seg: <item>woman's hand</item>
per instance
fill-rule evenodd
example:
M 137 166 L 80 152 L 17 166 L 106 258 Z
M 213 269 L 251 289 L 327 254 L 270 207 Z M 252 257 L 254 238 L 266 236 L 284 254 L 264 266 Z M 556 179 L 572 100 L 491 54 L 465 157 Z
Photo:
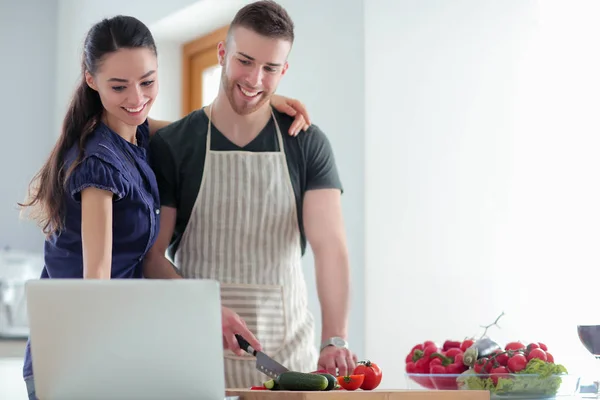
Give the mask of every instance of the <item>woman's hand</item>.
M 295 118 L 288 132 L 290 136 L 295 136 L 302 130 L 306 131 L 309 127 L 311 123 L 308 113 L 304 105 L 298 100 L 289 98 L 279 95 L 273 95 L 271 98 L 271 105 L 278 111 L 291 116 Z

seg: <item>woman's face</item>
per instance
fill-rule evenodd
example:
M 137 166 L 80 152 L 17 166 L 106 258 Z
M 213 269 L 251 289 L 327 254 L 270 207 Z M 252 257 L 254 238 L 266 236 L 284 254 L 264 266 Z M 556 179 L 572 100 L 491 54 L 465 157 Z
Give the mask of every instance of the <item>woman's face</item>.
M 131 126 L 141 125 L 146 119 L 158 92 L 157 57 L 151 50 L 146 48 L 138 48 L 136 49 L 121 49 L 106 56 L 102 61 L 95 75 L 86 74 L 86 80 L 89 86 L 98 92 L 103 105 L 107 113 L 107 119 L 113 123 L 121 123 Z

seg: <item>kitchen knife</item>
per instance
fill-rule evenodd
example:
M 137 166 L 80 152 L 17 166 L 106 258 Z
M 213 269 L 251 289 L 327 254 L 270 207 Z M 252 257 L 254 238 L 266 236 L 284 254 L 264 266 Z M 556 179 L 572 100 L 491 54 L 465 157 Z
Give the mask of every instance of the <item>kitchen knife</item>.
M 256 368 L 263 373 L 270 377 L 274 379 L 280 374 L 288 371 L 288 369 L 271 358 L 264 353 L 260 351 L 255 350 L 241 335 L 235 334 L 238 343 L 243 350 L 252 355 L 256 357 Z

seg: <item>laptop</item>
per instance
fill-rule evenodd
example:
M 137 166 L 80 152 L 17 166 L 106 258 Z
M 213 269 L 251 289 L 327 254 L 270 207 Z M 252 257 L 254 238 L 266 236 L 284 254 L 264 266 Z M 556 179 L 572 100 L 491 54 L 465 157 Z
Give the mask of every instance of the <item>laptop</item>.
M 95 399 L 140 400 L 167 399 L 190 400 L 223 400 L 225 396 L 224 369 L 221 318 L 220 287 L 216 280 L 161 280 L 139 279 L 103 280 L 62 279 L 29 280 L 25 285 L 29 324 L 33 367 L 37 397 L 44 400 L 88 400 Z

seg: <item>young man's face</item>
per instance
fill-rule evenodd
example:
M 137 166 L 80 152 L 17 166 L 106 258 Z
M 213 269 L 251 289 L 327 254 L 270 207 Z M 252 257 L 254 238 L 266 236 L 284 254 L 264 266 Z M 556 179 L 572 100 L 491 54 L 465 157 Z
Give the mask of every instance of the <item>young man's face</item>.
M 235 112 L 241 115 L 246 115 L 255 111 L 270 100 L 278 85 L 281 78 L 285 73 L 288 67 L 287 58 L 291 48 L 291 42 L 283 39 L 270 38 L 262 36 L 251 30 L 243 27 L 236 27 L 232 32 L 227 43 L 220 43 L 218 50 L 219 61 L 222 66 L 222 88 L 227 96 L 230 103 Z

